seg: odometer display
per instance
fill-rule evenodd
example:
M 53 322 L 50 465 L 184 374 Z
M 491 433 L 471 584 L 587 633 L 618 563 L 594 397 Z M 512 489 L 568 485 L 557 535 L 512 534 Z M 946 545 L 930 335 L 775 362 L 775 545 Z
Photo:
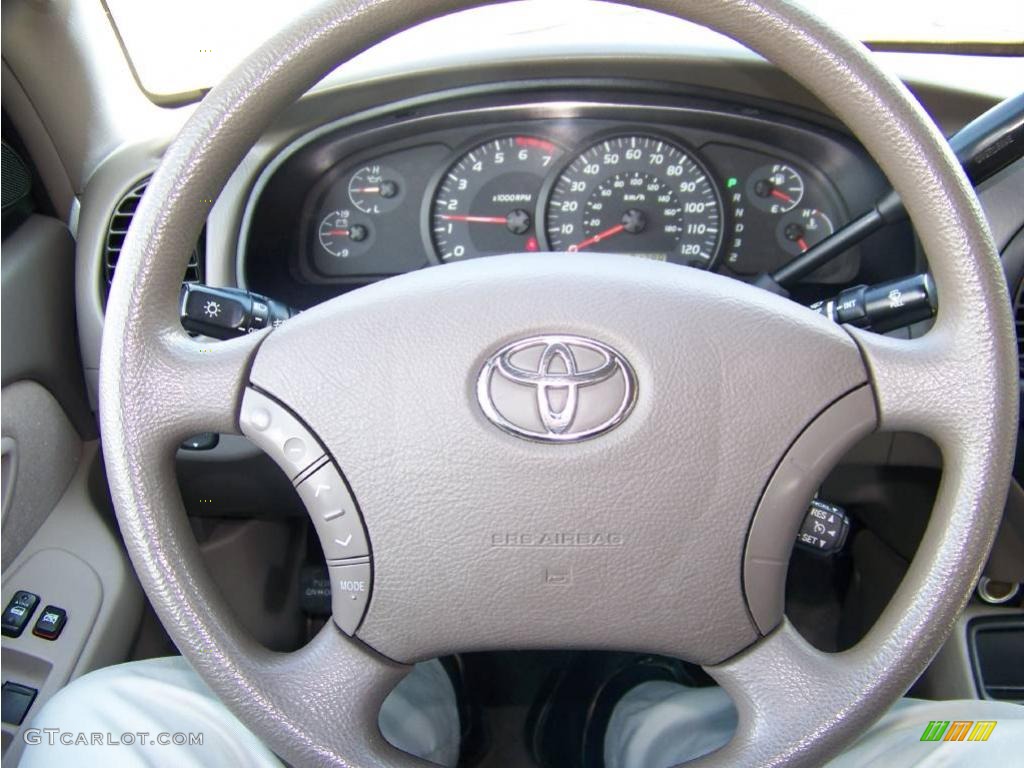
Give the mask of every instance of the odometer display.
M 722 206 L 716 190 L 705 168 L 685 151 L 672 143 L 652 136 L 629 135 L 609 138 L 592 146 L 577 157 L 555 181 L 547 207 L 545 232 L 551 249 L 562 251 L 602 251 L 628 254 L 704 268 L 710 267 L 718 251 L 722 236 Z

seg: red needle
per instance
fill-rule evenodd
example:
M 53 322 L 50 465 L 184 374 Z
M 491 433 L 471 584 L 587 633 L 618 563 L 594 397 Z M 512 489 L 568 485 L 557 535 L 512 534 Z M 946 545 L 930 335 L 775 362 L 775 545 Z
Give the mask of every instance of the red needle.
M 625 230 L 624 224 L 618 224 L 582 241 L 575 245 L 570 246 L 568 250 L 572 252 L 578 251 L 600 242 L 603 240 L 618 234 Z
M 793 198 L 787 194 L 776 188 L 772 188 L 771 195 L 786 202 L 793 202 Z
M 348 236 L 351 232 L 347 229 L 331 229 L 333 230 L 328 230 L 328 234 L 333 235 Z
M 804 238 L 800 237 L 796 241 L 802 252 L 808 250 L 809 246 Z
M 474 223 L 479 223 L 500 224 L 505 225 L 508 220 L 504 217 L 466 216 L 467 215 L 448 215 L 442 214 L 438 218 L 448 221 L 458 221 Z

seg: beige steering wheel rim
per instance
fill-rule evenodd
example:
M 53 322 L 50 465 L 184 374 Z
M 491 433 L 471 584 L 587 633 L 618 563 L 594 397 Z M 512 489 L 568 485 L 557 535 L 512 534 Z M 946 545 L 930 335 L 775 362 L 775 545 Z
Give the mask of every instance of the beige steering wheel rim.
M 941 646 L 980 572 L 1000 519 L 1012 459 L 1017 398 L 1014 333 L 1002 271 L 977 200 L 944 140 L 903 86 L 877 69 L 866 51 L 802 10 L 776 0 L 654 0 L 633 3 L 700 22 L 751 47 L 797 79 L 847 124 L 881 166 L 903 198 L 929 258 L 941 301 L 935 328 L 913 343 L 853 331 L 870 376 L 881 429 L 917 431 L 935 440 L 944 454 L 944 475 L 933 517 L 912 567 L 886 612 L 859 646 L 835 657 L 814 653 L 787 624 L 710 671 L 732 696 L 741 715 L 737 737 L 701 763 L 721 765 L 818 765 L 851 741 L 903 693 Z M 101 365 L 101 416 L 105 461 L 121 529 L 140 579 L 164 624 L 191 663 L 236 714 L 280 755 L 294 764 L 379 765 L 413 762 L 382 741 L 375 721 L 385 694 L 408 670 L 328 627 L 300 652 L 280 656 L 262 649 L 238 626 L 204 570 L 175 485 L 173 449 L 186 435 L 204 431 L 238 432 L 238 403 L 263 334 L 201 350 L 178 327 L 175 301 L 185 261 L 216 194 L 270 121 L 335 65 L 401 29 L 440 14 L 484 3 L 452 0 L 411 4 L 397 0 L 374 0 L 364 3 L 334 3 L 310 13 L 261 47 L 207 97 L 163 157 L 126 240 L 108 305 Z

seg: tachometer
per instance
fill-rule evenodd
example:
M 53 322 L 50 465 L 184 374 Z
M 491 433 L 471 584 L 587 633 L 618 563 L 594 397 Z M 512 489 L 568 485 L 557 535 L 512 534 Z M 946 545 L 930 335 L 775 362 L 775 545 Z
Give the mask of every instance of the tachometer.
M 574 251 L 590 250 L 623 253 L 704 268 L 710 267 L 716 257 L 722 238 L 722 204 L 706 169 L 698 161 L 677 145 L 656 137 L 640 135 L 624 135 L 603 140 L 579 155 L 556 179 L 547 207 L 545 232 L 549 244 L 553 250 Z
M 430 223 L 432 239 L 440 260 L 447 261 L 503 253 L 539 250 L 534 218 L 539 193 L 548 169 L 561 154 L 560 148 L 545 139 L 527 136 L 510 136 L 489 141 L 465 153 L 446 171 L 432 201 Z

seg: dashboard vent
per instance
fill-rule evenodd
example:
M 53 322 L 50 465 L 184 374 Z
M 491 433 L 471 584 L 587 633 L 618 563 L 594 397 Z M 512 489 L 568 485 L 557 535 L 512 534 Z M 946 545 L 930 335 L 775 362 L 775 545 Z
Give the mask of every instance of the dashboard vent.
M 104 253 L 104 272 L 108 289 L 114 275 L 120 253 L 131 222 L 150 179 L 146 177 L 120 199 L 115 208 L 107 229 Z M 205 227 L 199 240 L 189 259 L 184 278 L 185 282 L 201 282 L 203 278 L 203 260 L 205 240 Z
M 1024 279 L 1019 283 L 1014 302 L 1015 321 L 1017 340 L 1019 367 L 1021 377 L 1024 378 Z

